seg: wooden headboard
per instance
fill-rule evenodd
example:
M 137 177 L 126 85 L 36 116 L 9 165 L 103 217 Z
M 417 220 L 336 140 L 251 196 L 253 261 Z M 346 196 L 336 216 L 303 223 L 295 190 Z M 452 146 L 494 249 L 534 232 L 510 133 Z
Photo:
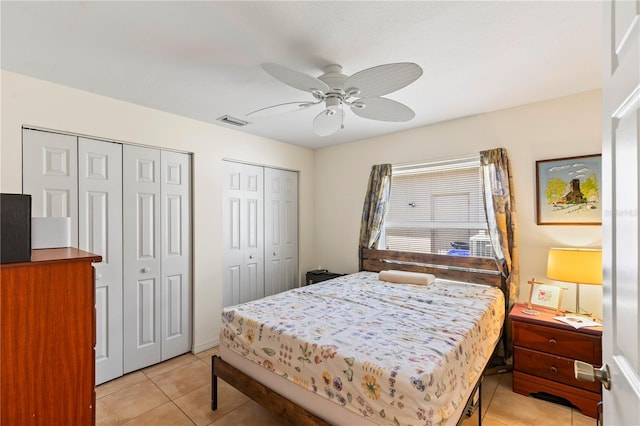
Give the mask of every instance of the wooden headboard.
M 432 274 L 439 278 L 494 286 L 502 289 L 505 293 L 506 284 L 497 267 L 494 259 L 463 256 L 455 256 L 370 249 L 361 249 L 360 258 L 360 270 L 376 272 L 383 270 L 398 270 L 428 273 Z

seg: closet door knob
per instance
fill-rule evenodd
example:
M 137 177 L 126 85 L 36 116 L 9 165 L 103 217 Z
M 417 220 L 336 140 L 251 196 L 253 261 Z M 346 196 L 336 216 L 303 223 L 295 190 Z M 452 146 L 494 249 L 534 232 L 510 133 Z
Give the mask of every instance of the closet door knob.
M 150 268 L 146 267 L 141 269 L 141 273 L 146 273 L 150 272 Z
M 96 274 L 96 280 L 100 280 L 102 278 L 102 274 Z
M 253 255 L 249 255 L 249 259 L 253 259 Z
M 277 256 L 277 252 L 274 251 L 273 254 L 273 256 Z

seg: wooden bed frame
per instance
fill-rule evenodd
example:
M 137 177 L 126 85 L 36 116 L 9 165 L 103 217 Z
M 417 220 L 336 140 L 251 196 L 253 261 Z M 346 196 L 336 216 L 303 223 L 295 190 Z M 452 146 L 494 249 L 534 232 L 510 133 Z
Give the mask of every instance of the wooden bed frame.
M 501 289 L 505 297 L 505 307 L 508 306 L 506 282 L 499 272 L 493 259 L 403 252 L 369 249 L 362 249 L 360 253 L 360 270 L 375 272 L 392 269 L 416 272 L 431 273 L 442 279 L 449 279 L 458 281 L 490 285 Z M 221 357 L 213 355 L 212 360 L 212 397 L 211 410 L 217 410 L 217 378 L 220 378 L 268 410 L 281 417 L 286 424 L 300 426 L 329 426 L 329 423 L 267 387 L 226 362 Z M 484 374 L 482 374 L 477 382 L 458 423 L 461 423 L 465 415 L 470 415 L 476 407 L 480 410 L 481 404 L 481 385 Z M 478 424 L 481 425 L 481 411 L 478 415 Z M 477 392 L 479 399 L 474 402 L 474 396 Z M 505 309 L 505 321 L 508 313 Z M 504 332 L 502 338 L 504 344 Z

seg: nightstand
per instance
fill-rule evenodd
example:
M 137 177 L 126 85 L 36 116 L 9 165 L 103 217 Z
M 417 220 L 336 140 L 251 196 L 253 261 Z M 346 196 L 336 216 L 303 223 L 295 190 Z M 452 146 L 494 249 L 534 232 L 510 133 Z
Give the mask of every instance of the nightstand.
M 320 273 L 311 271 L 306 273 L 306 285 L 314 284 L 317 283 L 338 277 L 345 275 L 343 274 L 333 273 L 328 271 Z
M 521 312 L 526 308 L 526 304 L 515 304 L 509 315 L 513 328 L 514 363 L 513 370 L 513 391 L 525 395 L 545 393 L 566 399 L 584 414 L 596 418 L 596 405 L 602 398 L 601 385 L 598 381 L 592 382 L 577 381 L 574 377 L 574 360 L 584 361 L 598 367 L 602 364 L 602 327 L 588 327 L 577 329 L 553 319 L 556 311 L 535 307 L 541 313 L 535 317 Z

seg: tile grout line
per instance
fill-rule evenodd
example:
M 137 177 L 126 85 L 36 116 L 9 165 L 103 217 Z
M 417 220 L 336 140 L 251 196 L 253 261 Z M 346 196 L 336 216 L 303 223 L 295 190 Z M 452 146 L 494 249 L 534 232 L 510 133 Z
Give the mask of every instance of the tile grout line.
M 184 414 L 185 416 L 192 424 L 197 425 L 180 407 L 176 404 L 173 398 L 172 398 L 163 391 L 153 379 L 147 376 L 148 380 L 166 397 L 173 406 L 177 408 L 180 412 Z M 168 372 L 175 369 L 176 368 L 173 368 L 167 371 Z M 178 398 L 182 396 L 181 394 Z
M 149 380 L 158 388 L 181 413 L 193 424 L 197 426 L 197 422 L 188 415 L 175 401 L 175 399 L 178 399 L 186 395 L 179 395 L 174 398 L 169 397 L 155 382 L 151 377 L 147 376 L 147 374 L 143 372 L 147 378 Z M 197 362 L 202 362 L 206 366 L 210 367 L 205 360 L 200 357 L 195 356 L 197 358 L 190 362 L 183 364 L 179 365 L 164 372 L 156 377 L 158 377 L 177 369 L 191 364 Z
M 140 370 L 145 377 L 150 382 L 167 398 L 169 402 L 183 414 L 193 425 L 197 426 L 197 423 L 175 403 L 174 399 L 169 396 L 157 383 L 142 370 Z M 197 360 L 171 368 L 164 372 L 156 376 L 157 377 L 161 376 L 180 367 L 188 365 Z M 165 404 L 153 408 L 135 417 L 134 419 L 140 417 L 161 406 Z M 175 398 L 179 398 L 185 395 L 180 395 Z
M 486 406 L 487 407 L 482 410 L 482 416 L 481 420 L 484 421 L 486 416 L 488 413 L 490 409 L 498 389 L 501 383 L 504 378 L 504 374 L 500 374 L 496 384 L 495 387 L 491 393 L 488 401 Z
M 172 398 L 156 383 L 155 378 L 159 377 L 167 373 L 199 361 L 203 363 L 205 366 L 210 367 L 207 356 L 199 356 L 194 353 L 191 361 L 181 364 L 173 366 L 162 373 L 154 375 L 153 377 L 149 375 L 149 371 L 145 371 L 153 367 L 153 366 L 137 370 L 141 375 L 141 379 L 122 388 L 113 390 L 96 398 L 96 404 L 98 404 L 100 400 L 115 394 L 127 388 L 148 382 L 152 384 L 163 395 L 164 395 L 167 401 L 125 421 L 128 422 L 141 417 L 169 402 L 183 414 L 188 419 L 190 423 L 197 426 L 199 424 L 185 412 L 175 401 L 175 400 L 184 396 L 185 395 L 178 395 L 174 398 Z M 122 379 L 125 375 L 113 380 Z M 132 374 L 137 372 L 126 373 L 128 374 Z

